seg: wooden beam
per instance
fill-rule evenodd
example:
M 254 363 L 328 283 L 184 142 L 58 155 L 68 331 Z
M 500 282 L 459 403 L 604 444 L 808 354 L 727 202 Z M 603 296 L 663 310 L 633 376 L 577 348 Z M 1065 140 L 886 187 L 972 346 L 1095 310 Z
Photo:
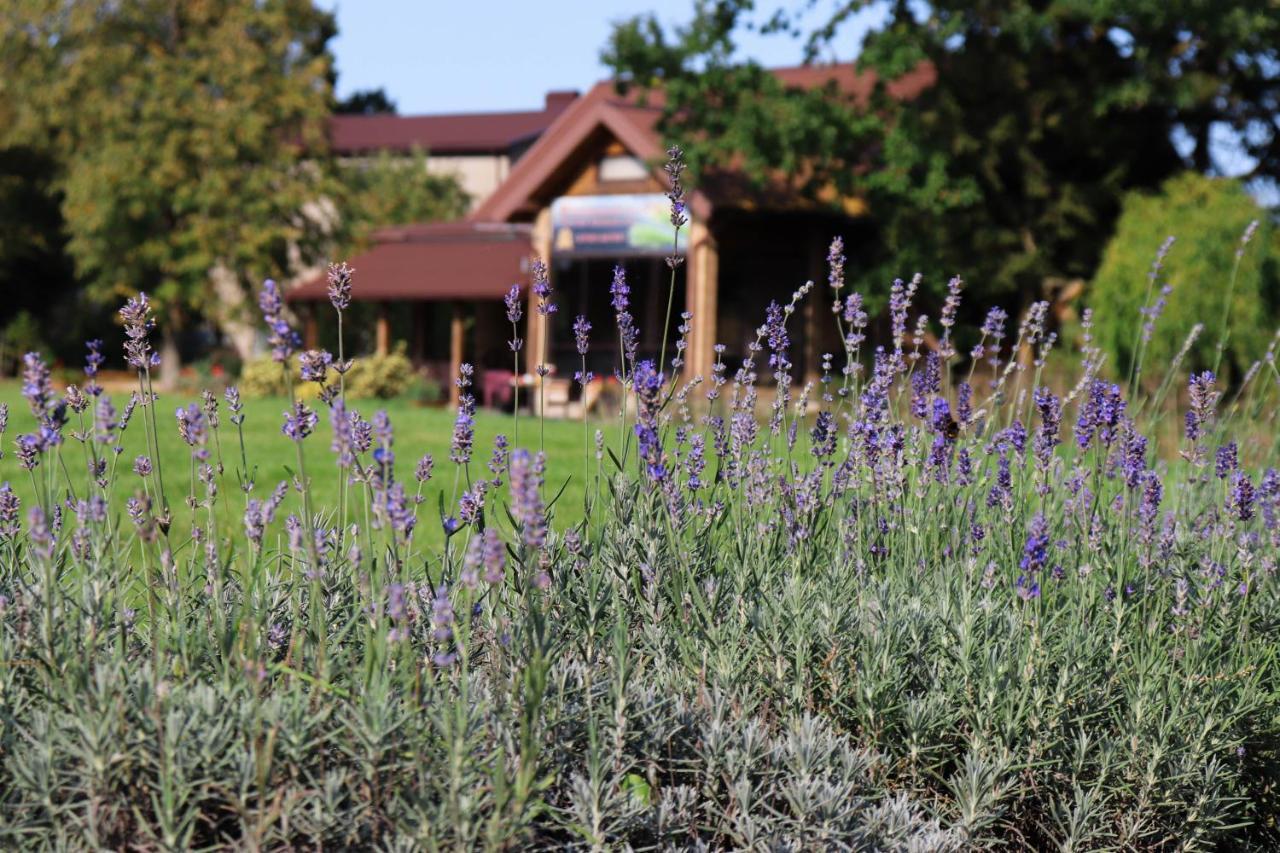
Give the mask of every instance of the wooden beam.
M 718 248 L 708 227 L 701 220 L 695 220 L 690 227 L 686 277 L 686 304 L 693 317 L 684 371 L 686 380 L 699 375 L 709 382 L 713 363 L 717 331 L 718 287 Z
M 454 301 L 451 306 L 450 339 L 450 373 L 449 377 L 450 405 L 457 407 L 460 396 L 460 390 L 456 382 L 459 375 L 463 357 L 465 328 L 463 303 Z
M 318 316 L 318 303 L 306 303 L 304 310 L 304 345 L 309 350 L 317 350 L 319 345 Z
M 376 353 L 383 356 L 388 355 L 390 348 L 390 304 L 386 302 L 379 302 L 375 328 L 376 336 Z
M 545 318 L 537 312 L 537 300 L 530 290 L 526 301 L 526 329 L 525 340 L 521 361 L 521 373 L 532 373 L 537 365 L 545 362 L 546 352 Z M 552 233 L 550 207 L 545 207 L 537 214 L 531 236 L 533 258 L 542 260 L 548 266 L 548 274 L 552 275 Z

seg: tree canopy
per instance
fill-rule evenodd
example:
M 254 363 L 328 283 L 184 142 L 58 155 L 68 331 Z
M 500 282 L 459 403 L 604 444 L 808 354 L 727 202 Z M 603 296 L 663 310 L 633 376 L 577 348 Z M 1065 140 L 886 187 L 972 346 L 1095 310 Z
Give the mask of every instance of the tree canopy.
M 358 90 L 337 102 L 334 112 L 338 114 L 361 115 L 396 114 L 397 110 L 395 102 L 393 102 L 382 87 L 374 89 Z
M 1238 379 L 1262 355 L 1280 323 L 1280 249 L 1273 224 L 1237 180 L 1207 177 L 1188 171 L 1169 180 L 1156 192 L 1135 192 L 1126 196 L 1114 236 L 1106 248 L 1088 300 L 1095 311 L 1098 342 L 1113 359 L 1113 373 L 1122 377 L 1132 375 L 1139 359 L 1148 384 L 1158 384 L 1197 323 L 1204 327 L 1185 353 L 1184 370 L 1214 369 Z M 1223 343 L 1223 355 L 1220 361 L 1216 349 Z
M 24 143 L 48 149 L 59 164 L 57 183 L 70 253 L 83 280 L 98 296 L 145 290 L 172 321 L 165 328 L 180 325 L 184 312 L 207 310 L 224 296 L 209 285 L 214 267 L 229 269 L 241 285 L 289 270 L 291 253 L 309 254 L 323 234 L 323 218 L 302 213 L 322 195 L 327 180 L 325 123 L 332 103 L 329 40 L 335 32 L 332 16 L 305 0 L 213 0 L 112 2 L 108 0 L 19 0 L 0 14 L 0 98 L 9 119 L 0 130 L 0 147 Z
M 1197 0 L 1009 0 L 870 3 L 860 0 L 838 3 L 829 18 L 803 32 L 798 22 L 814 5 L 795 0 L 760 26 L 775 37 L 802 35 L 809 58 L 854 54 L 846 39 L 853 15 L 871 5 L 884 10 L 884 22 L 868 33 L 858 59 L 859 72 L 876 72 L 877 88 L 865 106 L 833 99 L 828 94 L 789 90 L 754 64 L 737 60 L 734 39 L 752 21 L 752 0 L 699 0 L 687 25 L 667 30 L 648 14 L 617 24 L 603 57 L 623 86 L 663 87 L 663 132 L 684 144 L 694 171 L 732 163 L 759 181 L 780 169 L 807 193 L 825 187 L 866 199 L 882 233 L 882 253 L 859 272 L 877 283 L 892 275 L 924 270 L 937 287 L 953 272 L 963 273 L 984 296 L 1038 298 L 1049 281 L 1090 277 L 1113 227 L 1124 192 L 1153 188 L 1183 168 L 1213 174 L 1247 163 L 1250 178 L 1269 180 L 1280 176 L 1280 135 L 1275 118 L 1280 82 L 1280 15 L 1269 0 L 1243 0 L 1226 6 Z M 886 83 L 924 64 L 936 69 L 936 83 L 905 101 L 889 96 Z M 1242 151 L 1236 162 L 1225 162 L 1218 139 L 1234 134 Z

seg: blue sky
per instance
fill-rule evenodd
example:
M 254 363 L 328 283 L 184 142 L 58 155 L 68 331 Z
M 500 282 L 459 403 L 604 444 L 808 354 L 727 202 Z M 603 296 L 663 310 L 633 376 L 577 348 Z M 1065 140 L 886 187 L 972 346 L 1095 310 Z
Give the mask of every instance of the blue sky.
M 337 12 L 339 35 L 331 44 L 337 60 L 339 97 L 359 89 L 384 87 L 402 114 L 531 109 L 540 107 L 545 92 L 555 89 L 585 89 L 608 74 L 598 59 L 614 22 L 651 10 L 666 24 L 684 22 L 690 17 L 694 0 L 586 0 L 539 2 L 513 0 L 322 0 L 318 4 Z M 803 55 L 801 42 L 784 36 L 763 37 L 749 32 L 741 34 L 739 53 L 771 66 L 797 64 Z M 877 9 L 844 29 L 832 59 L 853 59 L 870 17 L 882 14 Z M 818 20 L 836 4 L 835 0 L 819 0 L 806 20 Z M 758 20 L 774 10 L 779 3 L 759 2 Z

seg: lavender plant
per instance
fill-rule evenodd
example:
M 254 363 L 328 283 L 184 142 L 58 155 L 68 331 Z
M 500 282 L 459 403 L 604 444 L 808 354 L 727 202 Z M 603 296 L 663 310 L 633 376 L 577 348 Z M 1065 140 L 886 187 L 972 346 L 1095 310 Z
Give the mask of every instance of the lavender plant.
M 258 485 L 238 392 L 178 408 L 174 423 L 190 461 L 182 500 L 161 477 L 145 297 L 125 306 L 126 353 L 140 386 L 120 410 L 96 381 L 102 346 L 90 344 L 83 388 L 57 391 L 39 355 L 25 357 L 22 389 L 35 425 L 0 463 L 30 487 L 0 482 L 0 843 L 10 847 L 857 849 L 868 850 L 1267 848 L 1277 845 L 1280 708 L 1276 563 L 1280 540 L 1280 481 L 1272 449 L 1246 433 L 1247 418 L 1274 419 L 1275 358 L 1230 399 L 1214 373 L 1199 368 L 1185 381 L 1185 414 L 1111 381 L 1087 340 L 1079 376 L 1046 381 L 1056 341 L 1042 303 L 1016 318 L 995 307 L 970 337 L 959 322 L 963 282 L 951 280 L 935 338 L 915 301 L 920 277 L 892 283 L 887 340 L 875 342 L 861 295 L 845 291 L 843 243 L 832 242 L 828 283 L 844 364 L 828 354 L 813 388 L 791 363 L 788 324 L 812 285 L 771 306 L 741 365 L 716 364 L 702 383 L 637 356 L 624 274 L 611 282 L 627 395 L 616 447 L 598 429 L 582 460 L 593 483 L 581 522 L 567 523 L 547 454 L 497 439 L 491 451 L 477 445 L 470 367 L 463 369 L 448 461 L 412 453 L 412 480 L 398 478 L 396 429 L 386 411 L 363 415 L 344 394 L 345 350 L 303 353 L 306 376 L 326 389 L 315 406 L 293 398 L 279 428 L 298 449 L 288 480 Z M 300 345 L 272 283 L 260 301 L 281 370 Z M 316 506 L 302 447 L 327 445 L 339 500 Z M 453 486 L 438 508 L 444 544 L 425 545 L 423 486 L 438 475 Z M 332 270 L 332 300 L 340 321 L 354 283 L 348 267 Z M 147 453 L 120 464 L 123 432 L 141 420 Z M 545 318 L 551 287 L 540 273 L 533 295 Z M 1160 446 L 1159 426 L 1179 421 L 1177 447 Z M 111 500 L 122 477 L 136 490 L 123 507 Z M 507 303 L 513 326 L 521 318 L 518 289 Z M 588 323 L 574 324 L 585 356 Z M 1156 302 L 1134 323 L 1154 323 Z

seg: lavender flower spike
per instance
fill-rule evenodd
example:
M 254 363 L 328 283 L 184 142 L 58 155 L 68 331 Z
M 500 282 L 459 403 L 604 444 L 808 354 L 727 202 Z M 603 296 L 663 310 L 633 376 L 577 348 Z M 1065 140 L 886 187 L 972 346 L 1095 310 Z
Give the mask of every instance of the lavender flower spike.
M 154 321 L 151 317 L 151 305 L 145 293 L 139 293 L 138 297 L 127 300 L 126 304 L 120 309 L 119 314 L 124 324 L 126 339 L 124 346 L 127 363 L 136 370 L 140 371 L 159 365 L 159 354 L 151 351 L 147 337 L 150 329 L 154 327 Z
M 268 341 L 272 347 L 272 356 L 275 361 L 282 363 L 287 362 L 291 355 L 301 347 L 301 339 L 297 332 L 288 324 L 283 315 L 283 300 L 278 286 L 274 280 L 267 279 L 259 296 L 259 304 L 270 331 Z
M 330 264 L 327 271 L 328 295 L 331 303 L 337 311 L 342 312 L 350 306 L 352 289 L 352 276 L 354 271 L 346 262 L 339 264 Z

